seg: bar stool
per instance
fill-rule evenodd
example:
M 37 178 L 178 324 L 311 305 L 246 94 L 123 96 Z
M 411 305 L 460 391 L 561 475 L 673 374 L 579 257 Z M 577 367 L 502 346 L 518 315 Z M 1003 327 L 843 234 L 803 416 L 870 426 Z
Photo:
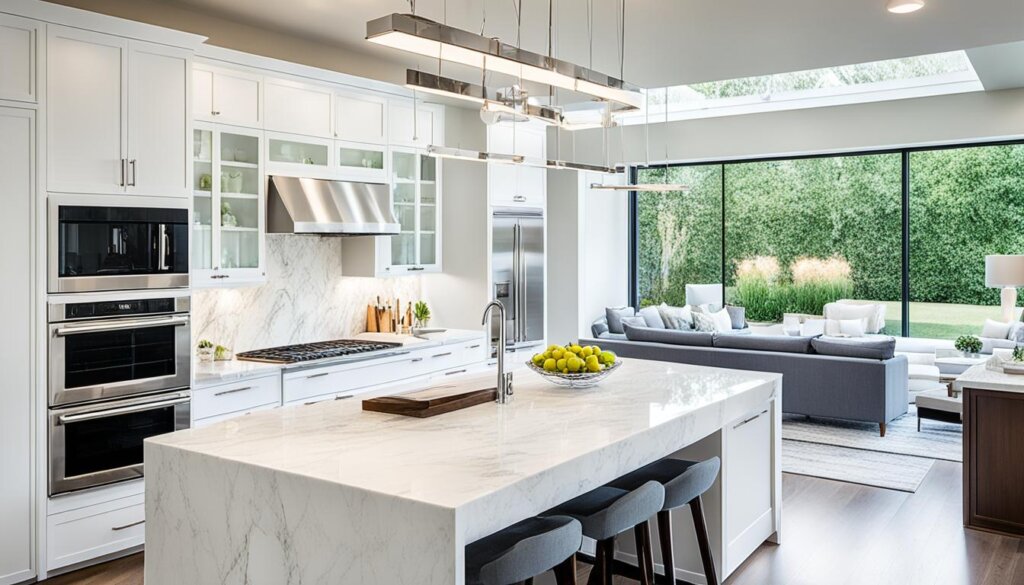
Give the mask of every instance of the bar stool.
M 721 464 L 718 456 L 699 462 L 665 458 L 654 462 L 609 483 L 613 487 L 626 490 L 654 481 L 664 485 L 665 495 L 663 507 L 657 514 L 658 531 L 663 562 L 668 583 L 675 584 L 675 572 L 670 514 L 671 510 L 689 505 L 691 511 L 706 580 L 709 585 L 719 585 L 710 545 L 701 497 L 713 484 L 718 475 Z
M 637 553 L 642 585 L 652 585 L 654 577 L 653 555 L 651 544 L 649 520 L 664 506 L 665 489 L 658 481 L 650 481 L 630 490 L 626 490 L 608 486 L 602 486 L 554 508 L 546 513 L 574 517 L 582 524 L 582 534 L 597 541 L 597 552 L 594 568 L 588 583 L 603 585 L 612 585 L 615 537 L 626 530 L 633 529 L 637 543 Z
M 465 549 L 466 585 L 509 585 L 521 582 L 533 584 L 533 577 L 554 569 L 557 585 L 576 585 L 575 553 L 579 550 L 582 540 L 582 530 L 580 522 L 568 516 L 546 516 L 526 519 L 468 545 Z

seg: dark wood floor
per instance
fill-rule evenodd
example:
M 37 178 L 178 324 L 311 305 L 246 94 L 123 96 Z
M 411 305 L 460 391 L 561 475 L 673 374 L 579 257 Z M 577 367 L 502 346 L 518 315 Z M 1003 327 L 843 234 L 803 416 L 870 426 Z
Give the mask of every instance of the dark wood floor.
M 726 585 L 841 585 L 845 584 L 904 585 L 1024 585 L 1024 540 L 964 529 L 961 523 L 961 464 L 937 461 L 916 493 L 910 494 L 808 477 L 784 475 L 783 488 L 784 545 L 764 545 L 727 581 Z M 139 554 L 45 581 L 47 585 L 142 585 L 143 557 Z M 590 572 L 581 565 L 582 578 Z M 632 583 L 622 578 L 615 583 Z

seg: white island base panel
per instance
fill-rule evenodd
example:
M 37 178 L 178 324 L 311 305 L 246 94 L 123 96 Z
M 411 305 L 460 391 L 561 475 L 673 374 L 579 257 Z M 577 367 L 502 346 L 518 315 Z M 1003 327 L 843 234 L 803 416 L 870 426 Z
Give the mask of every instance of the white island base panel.
M 357 401 L 334 401 L 259 413 L 207 427 L 165 435 L 146 442 L 146 585 L 199 584 L 463 585 L 464 545 L 583 493 L 654 460 L 678 452 L 722 456 L 724 471 L 709 497 L 708 523 L 723 579 L 765 539 L 777 539 L 781 529 L 780 490 L 781 378 L 777 375 L 630 359 L 599 387 L 581 391 L 556 388 L 529 371 L 518 374 L 514 403 L 503 406 L 490 403 L 424 420 L 362 411 Z M 673 518 L 681 561 L 677 576 L 698 582 L 702 579 L 690 542 L 688 511 L 682 510 Z

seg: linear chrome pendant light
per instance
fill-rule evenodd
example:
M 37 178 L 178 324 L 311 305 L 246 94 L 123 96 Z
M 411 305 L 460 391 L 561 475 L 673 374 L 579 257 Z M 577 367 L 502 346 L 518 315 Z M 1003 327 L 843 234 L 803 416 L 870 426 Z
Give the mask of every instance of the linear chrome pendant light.
M 619 111 L 638 109 L 644 99 L 640 89 L 621 80 L 575 64 L 524 50 L 500 41 L 411 14 L 395 13 L 367 22 L 367 41 L 424 56 L 474 67 L 478 69 L 506 74 L 527 80 L 585 94 L 598 100 L 613 103 Z

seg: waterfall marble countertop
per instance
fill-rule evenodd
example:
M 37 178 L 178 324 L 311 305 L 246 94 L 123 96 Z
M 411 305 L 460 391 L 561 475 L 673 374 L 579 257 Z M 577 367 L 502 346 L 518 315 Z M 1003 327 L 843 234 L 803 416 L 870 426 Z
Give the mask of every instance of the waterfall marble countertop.
M 508 405 L 486 404 L 426 419 L 362 411 L 360 400 L 328 401 L 301 407 L 260 412 L 207 427 L 166 434 L 146 441 L 147 585 L 171 583 L 460 583 L 463 545 L 587 491 L 689 445 L 781 397 L 781 375 L 641 360 L 625 360 L 619 370 L 595 389 L 571 390 L 555 386 L 530 371 L 516 375 L 514 401 Z M 282 573 L 277 561 L 287 561 L 288 574 Z M 248 558 L 246 567 L 238 567 L 239 554 Z

